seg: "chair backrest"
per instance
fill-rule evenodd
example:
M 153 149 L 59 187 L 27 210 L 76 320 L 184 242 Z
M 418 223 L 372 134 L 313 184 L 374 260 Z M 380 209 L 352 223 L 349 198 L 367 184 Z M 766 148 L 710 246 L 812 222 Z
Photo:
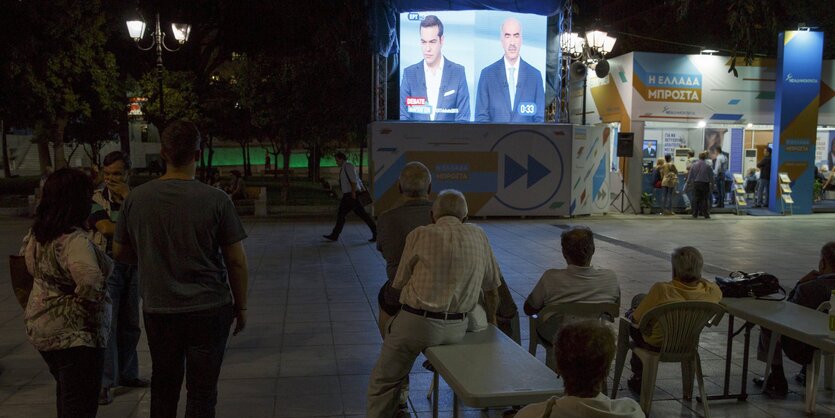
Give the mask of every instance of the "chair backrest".
M 560 314 L 567 316 L 571 316 L 594 319 L 599 318 L 605 314 L 609 315 L 609 320 L 612 321 L 619 316 L 619 312 L 620 308 L 619 303 L 611 302 L 606 302 L 602 303 L 598 302 L 573 302 L 571 303 L 562 303 L 546 306 L 537 313 L 538 319 L 538 323 L 542 324 L 555 315 Z
M 683 301 L 664 304 L 651 309 L 642 317 L 639 326 L 644 335 L 650 335 L 655 323 L 660 326 L 663 339 L 660 351 L 660 361 L 677 361 L 694 356 L 696 352 L 701 332 L 705 326 L 718 324 L 725 312 L 724 308 L 718 303 L 699 301 Z

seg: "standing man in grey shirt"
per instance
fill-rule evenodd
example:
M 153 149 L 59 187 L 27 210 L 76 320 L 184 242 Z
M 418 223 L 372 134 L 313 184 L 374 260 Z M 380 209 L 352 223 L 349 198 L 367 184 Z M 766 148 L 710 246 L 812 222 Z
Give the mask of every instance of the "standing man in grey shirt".
M 726 173 L 729 167 L 729 161 L 727 155 L 722 152 L 721 146 L 717 146 L 716 151 L 717 153 L 714 164 L 714 175 L 716 183 L 717 197 L 716 208 L 724 208 L 726 196 L 727 195 L 725 186 L 726 182 Z
M 707 165 L 706 161 L 708 152 L 704 150 L 699 156 L 699 160 L 692 165 L 687 177 L 686 191 L 693 190 L 694 196 L 692 217 L 696 219 L 699 215 L 703 215 L 706 219 L 710 219 L 710 194 L 711 188 L 714 182 L 714 173 L 711 168 Z
M 168 126 L 162 134 L 161 155 L 168 165 L 164 175 L 134 189 L 124 202 L 114 237 L 113 252 L 116 259 L 122 262 L 138 264 L 145 325 L 152 362 L 151 418 L 176 417 L 181 386 L 185 371 L 187 383 L 186 417 L 214 417 L 217 398 L 217 384 L 230 327 L 235 320 L 234 335 L 243 330 L 246 323 L 248 267 L 242 242 L 246 233 L 231 201 L 224 192 L 195 180 L 195 165 L 200 156 L 200 136 L 193 122 L 177 121 Z

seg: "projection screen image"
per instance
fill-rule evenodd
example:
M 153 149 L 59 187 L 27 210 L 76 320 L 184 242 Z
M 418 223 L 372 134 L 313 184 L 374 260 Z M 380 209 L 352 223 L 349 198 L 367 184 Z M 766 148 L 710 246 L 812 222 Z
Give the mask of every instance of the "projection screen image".
M 544 91 L 546 60 L 546 16 L 493 11 L 441 11 L 437 12 L 410 12 L 400 14 L 400 121 L 448 122 L 539 123 L 544 122 Z

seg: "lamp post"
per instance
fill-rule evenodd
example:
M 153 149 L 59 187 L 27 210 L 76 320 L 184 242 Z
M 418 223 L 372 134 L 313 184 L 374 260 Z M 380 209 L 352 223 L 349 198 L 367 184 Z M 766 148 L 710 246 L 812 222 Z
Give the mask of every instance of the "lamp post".
M 560 47 L 569 64 L 570 74 L 583 78 L 583 97 L 582 124 L 586 125 L 587 75 L 587 68 L 591 68 L 600 79 L 609 74 L 609 65 L 605 58 L 612 50 L 617 39 L 610 36 L 605 32 L 595 30 L 587 33 L 582 37 L 576 32 L 563 32 L 560 36 Z
M 165 118 L 164 107 L 163 73 L 164 69 L 162 55 L 163 49 L 172 52 L 179 50 L 179 47 L 172 49 L 165 44 L 165 38 L 166 34 L 161 28 L 159 13 L 156 16 L 155 28 L 152 34 L 151 44 L 145 48 L 139 44 L 145 33 L 146 24 L 144 20 L 131 20 L 126 22 L 130 36 L 135 41 L 136 45 L 140 50 L 147 51 L 156 47 L 157 60 L 156 64 L 157 70 L 159 94 L 160 118 L 164 123 Z M 191 28 L 190 24 L 178 23 L 172 23 L 172 31 L 175 39 L 181 46 L 187 42 Z

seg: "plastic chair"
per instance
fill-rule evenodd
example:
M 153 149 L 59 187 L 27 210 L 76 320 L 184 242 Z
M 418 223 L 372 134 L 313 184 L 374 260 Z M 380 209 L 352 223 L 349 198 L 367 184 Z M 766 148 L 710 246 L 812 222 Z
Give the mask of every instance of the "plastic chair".
M 618 317 L 620 308 L 619 303 L 610 302 L 604 303 L 592 303 L 575 302 L 571 303 L 561 303 L 546 306 L 535 315 L 529 317 L 529 353 L 535 356 L 538 344 L 543 346 L 546 351 L 546 365 L 553 370 L 555 367 L 555 361 L 551 342 L 542 340 L 539 336 L 537 328 L 541 327 L 551 319 L 556 319 L 555 315 L 560 314 L 564 316 L 563 321 L 569 321 L 573 318 L 597 319 L 602 317 L 607 314 L 609 316 L 608 321 L 613 322 L 614 318 Z
M 632 323 L 629 318 L 621 317 L 619 329 L 614 381 L 611 397 L 615 399 L 627 352 L 630 348 L 643 362 L 643 368 L 640 404 L 645 414 L 649 416 L 659 362 L 681 362 L 683 385 L 683 399 L 688 400 L 692 399 L 694 368 L 703 405 L 705 417 L 710 417 L 698 349 L 698 343 L 701 332 L 705 326 L 718 324 L 725 312 L 723 307 L 717 303 L 698 301 L 685 301 L 664 304 L 649 310 L 637 325 Z M 650 335 L 655 323 L 660 325 L 663 338 L 659 353 L 634 346 L 630 338 L 630 328 L 639 328 L 644 335 Z
M 807 366 L 806 380 L 805 385 L 807 393 L 806 400 L 806 411 L 814 412 L 814 407 L 816 400 L 817 387 L 821 365 L 821 359 L 823 359 L 824 377 L 824 387 L 829 390 L 833 389 L 833 360 L 835 360 L 835 353 L 825 353 L 816 348 L 813 355 L 812 363 Z M 818 306 L 817 310 L 823 312 L 829 312 L 831 307 L 829 301 L 825 301 Z

